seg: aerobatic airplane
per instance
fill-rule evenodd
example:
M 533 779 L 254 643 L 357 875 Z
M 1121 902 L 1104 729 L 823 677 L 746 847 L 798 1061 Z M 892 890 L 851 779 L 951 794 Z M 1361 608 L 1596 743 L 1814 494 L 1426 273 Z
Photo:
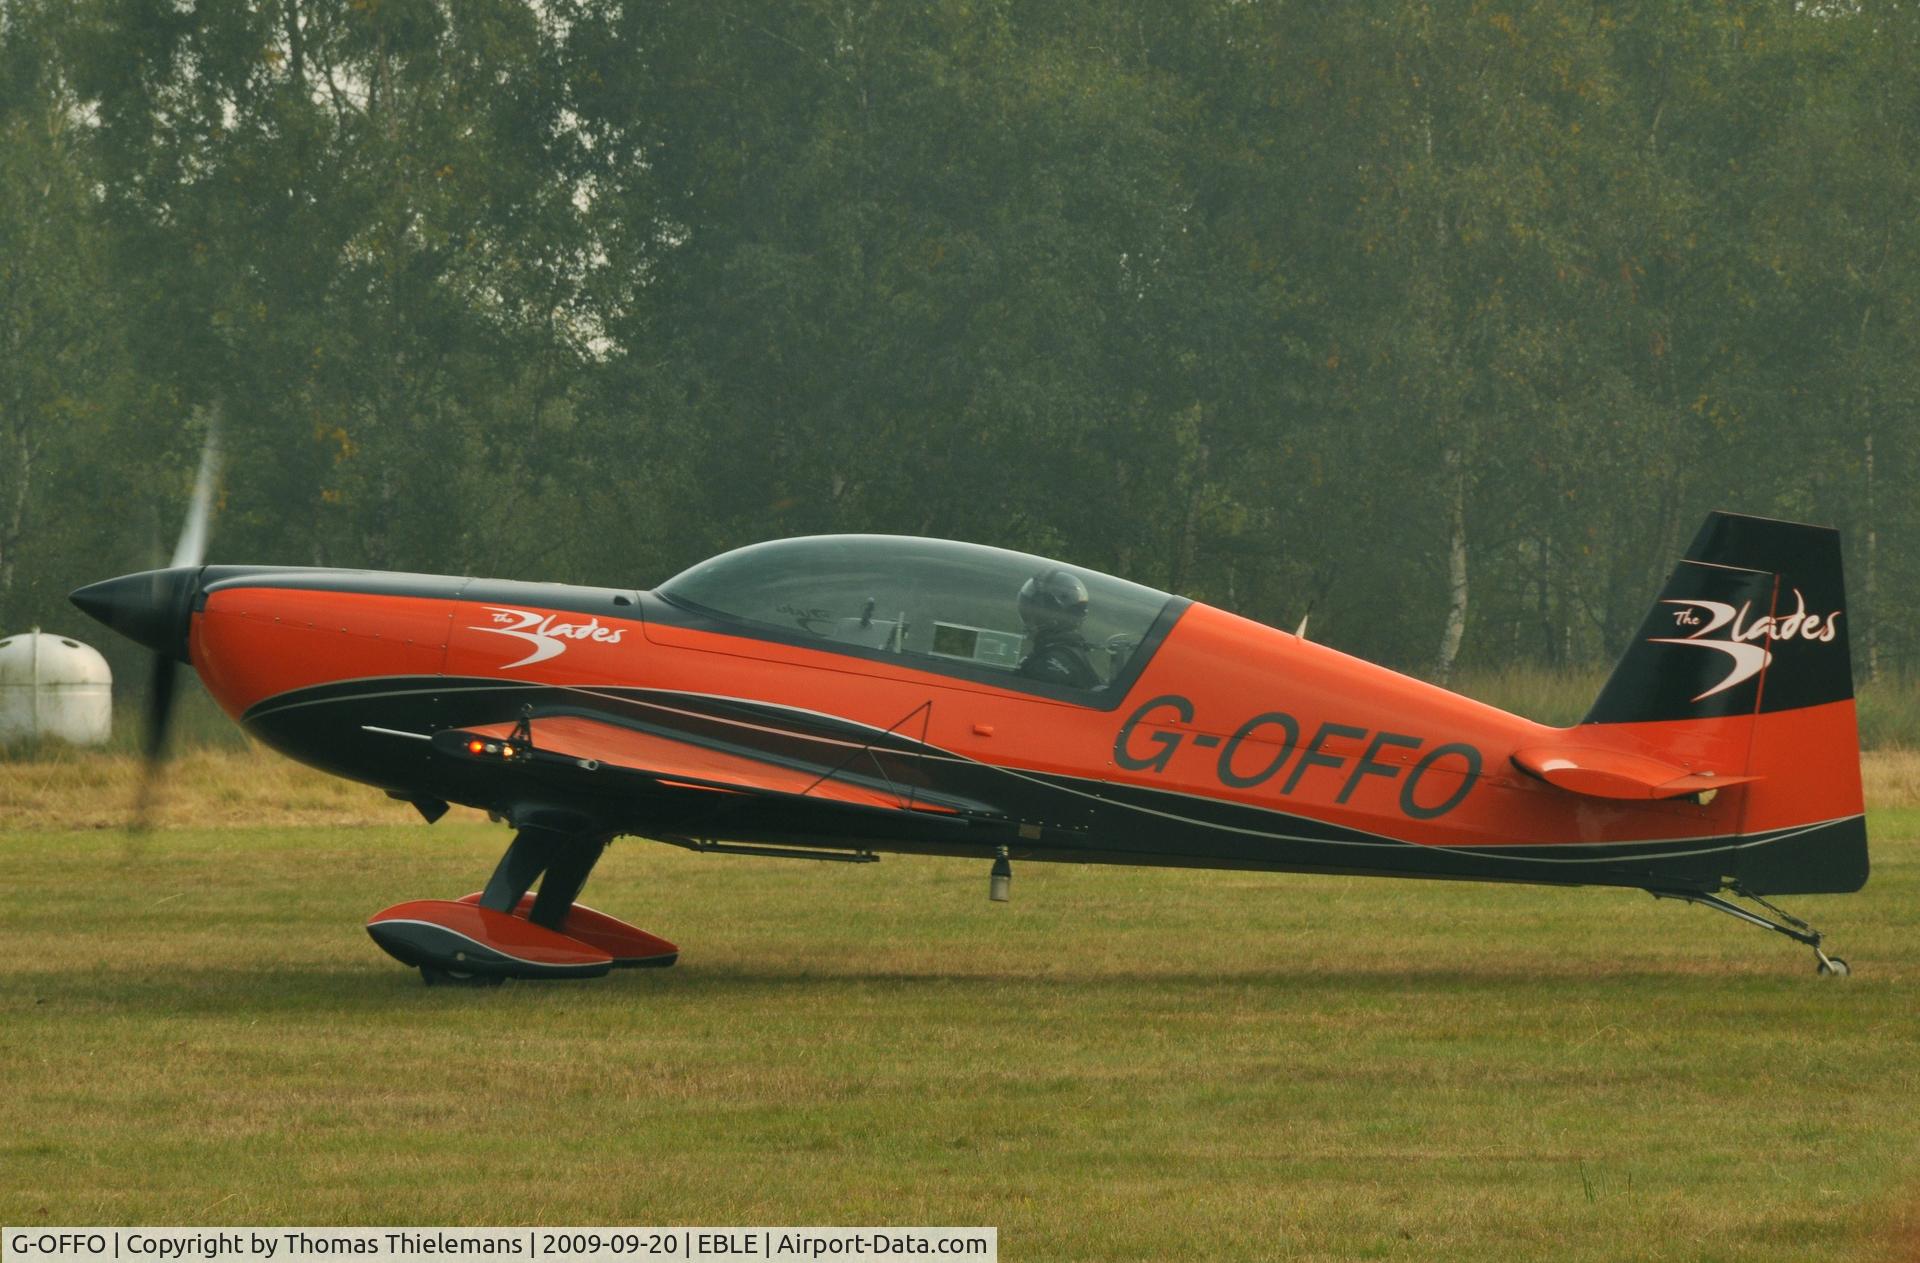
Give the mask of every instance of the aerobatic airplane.
M 1094 862 L 1629 887 L 1727 912 L 1812 947 L 1821 974 L 1847 972 L 1810 926 L 1766 901 L 1769 896 L 1859 889 L 1868 861 L 1838 535 L 1829 529 L 1716 512 L 1705 523 L 1582 723 L 1547 727 L 1195 601 L 1057 561 L 951 540 L 864 535 L 785 538 L 716 556 L 649 591 L 352 570 L 203 564 L 206 470 L 175 565 L 80 588 L 76 605 L 156 653 L 151 750 L 165 730 L 175 662 L 192 664 L 220 705 L 258 739 L 303 763 L 386 790 L 432 821 L 457 802 L 511 824 L 515 836 L 484 890 L 463 900 L 416 899 L 379 912 L 367 927 L 380 946 L 433 983 L 594 976 L 619 966 L 673 963 L 676 946 L 575 901 L 610 839 L 628 833 L 697 850 L 862 861 L 885 851 L 991 860 L 991 894 L 1004 899 L 1013 860 Z

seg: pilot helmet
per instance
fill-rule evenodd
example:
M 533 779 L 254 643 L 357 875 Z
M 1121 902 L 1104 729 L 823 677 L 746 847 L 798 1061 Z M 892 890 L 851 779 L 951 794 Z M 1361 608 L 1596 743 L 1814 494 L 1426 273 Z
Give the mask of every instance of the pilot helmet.
M 1089 601 L 1087 588 L 1078 577 L 1063 569 L 1055 569 L 1029 578 L 1019 591 L 1018 604 L 1020 615 L 1028 630 L 1035 633 L 1058 633 L 1077 629 L 1085 618 Z

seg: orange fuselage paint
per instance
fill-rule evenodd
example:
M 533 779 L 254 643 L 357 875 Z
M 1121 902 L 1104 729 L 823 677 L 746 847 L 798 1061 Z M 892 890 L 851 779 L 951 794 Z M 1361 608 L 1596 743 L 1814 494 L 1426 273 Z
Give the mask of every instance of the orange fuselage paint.
M 918 669 L 912 664 L 643 620 L 637 609 L 592 613 L 470 600 L 309 588 L 227 585 L 210 591 L 191 625 L 190 656 L 215 698 L 232 715 L 291 691 L 352 679 L 434 677 L 522 682 L 569 689 L 630 688 L 747 699 L 893 729 L 966 759 L 1014 770 L 1141 787 L 1305 816 L 1356 830 L 1425 845 L 1529 845 L 1724 836 L 1856 814 L 1861 808 L 1852 701 L 1759 716 L 1553 729 L 1198 603 L 1185 610 L 1117 706 L 1095 708 Z M 1654 755 L 1690 773 L 1760 778 L 1720 792 L 1704 805 L 1691 798 L 1628 802 L 1568 793 L 1517 769 L 1510 758 L 1519 748 L 1575 738 L 1584 746 Z

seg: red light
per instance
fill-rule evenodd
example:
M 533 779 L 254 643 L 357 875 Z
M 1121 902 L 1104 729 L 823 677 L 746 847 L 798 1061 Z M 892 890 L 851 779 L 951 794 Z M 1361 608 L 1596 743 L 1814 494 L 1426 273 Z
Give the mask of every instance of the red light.
M 477 755 L 482 753 L 485 747 L 483 742 L 477 739 L 469 741 L 467 747 L 470 753 Z

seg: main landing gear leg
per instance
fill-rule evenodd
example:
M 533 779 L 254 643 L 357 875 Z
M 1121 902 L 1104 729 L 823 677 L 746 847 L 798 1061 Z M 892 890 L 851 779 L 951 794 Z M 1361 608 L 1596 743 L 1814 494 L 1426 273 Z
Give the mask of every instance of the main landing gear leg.
M 537 897 L 528 915 L 529 921 L 559 931 L 609 841 L 606 836 L 570 838 L 552 848 L 545 875 Z
M 522 829 L 518 831 L 496 867 L 478 901 L 479 906 L 510 914 L 546 868 L 551 835 L 547 830 Z
M 479 906 L 512 914 L 540 874 L 546 874 L 529 920 L 558 931 L 611 837 L 605 835 L 578 835 L 540 827 L 522 827 L 516 834 L 478 900 Z
M 383 910 L 368 923 L 369 933 L 385 951 L 418 970 L 429 985 L 493 986 L 506 978 L 549 979 L 595 977 L 621 967 L 672 965 L 679 955 L 676 945 L 605 914 L 576 905 L 577 897 L 611 837 L 608 833 L 523 823 L 483 891 L 459 900 L 416 900 Z M 538 896 L 527 893 L 539 881 Z
M 1735 888 L 1732 893 L 1758 905 L 1772 915 L 1768 916 L 1740 906 L 1712 893 L 1653 889 L 1648 892 L 1657 897 L 1699 904 L 1776 933 L 1811 947 L 1815 955 L 1817 975 L 1829 977 L 1847 977 L 1851 970 L 1844 959 L 1826 954 L 1822 948 L 1823 936 L 1806 922 L 1784 911 L 1761 897 Z
M 524 827 L 517 832 L 476 903 L 480 907 L 512 915 L 543 872 L 545 876 L 526 920 L 558 932 L 609 840 L 606 836 L 578 836 L 540 827 Z M 508 974 L 458 969 L 423 961 L 418 967 L 426 986 L 498 987 Z
M 536 880 L 542 881 L 527 921 L 558 933 L 608 840 L 606 836 L 580 836 L 540 827 L 523 827 L 517 832 L 476 903 L 479 907 L 510 915 L 517 911 Z M 480 971 L 452 968 L 447 962 L 422 960 L 418 967 L 428 986 L 498 986 L 509 973 L 492 970 Z
M 501 858 L 477 902 L 480 907 L 510 915 L 548 865 L 550 835 L 544 830 L 523 829 L 518 831 Z M 417 966 L 426 986 L 488 987 L 502 985 L 507 974 L 456 969 L 438 959 L 420 961 Z

